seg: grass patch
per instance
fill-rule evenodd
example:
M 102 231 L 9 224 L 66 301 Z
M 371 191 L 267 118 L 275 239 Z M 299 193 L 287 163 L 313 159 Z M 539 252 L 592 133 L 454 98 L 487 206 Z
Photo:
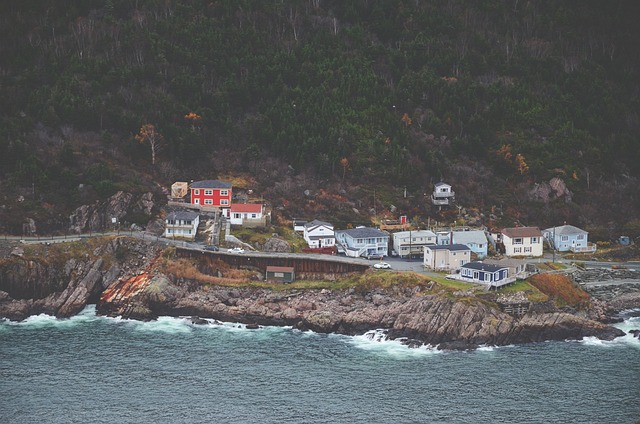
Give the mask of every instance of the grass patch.
M 529 301 L 534 302 L 545 302 L 549 300 L 549 296 L 545 294 L 538 289 L 527 281 L 523 280 L 513 282 L 515 283 L 502 287 L 497 290 L 497 293 L 509 293 L 524 292 L 529 300 Z

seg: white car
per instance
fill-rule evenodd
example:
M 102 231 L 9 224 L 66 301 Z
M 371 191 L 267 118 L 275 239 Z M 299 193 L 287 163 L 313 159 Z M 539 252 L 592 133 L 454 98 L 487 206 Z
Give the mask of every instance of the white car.
M 235 247 L 233 248 L 228 250 L 229 253 L 244 253 L 245 251 L 245 250 L 239 247 Z
M 378 262 L 373 265 L 373 268 L 378 269 L 391 269 L 391 267 L 388 263 L 384 262 Z

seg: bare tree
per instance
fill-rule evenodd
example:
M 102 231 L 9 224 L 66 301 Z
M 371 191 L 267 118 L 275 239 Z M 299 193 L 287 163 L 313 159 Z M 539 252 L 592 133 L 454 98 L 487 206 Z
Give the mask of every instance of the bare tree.
M 164 139 L 162 135 L 158 132 L 153 124 L 144 124 L 140 129 L 139 133 L 135 137 L 136 140 L 142 144 L 148 142 L 151 148 L 152 160 L 152 164 L 155 165 L 156 154 L 160 148 Z

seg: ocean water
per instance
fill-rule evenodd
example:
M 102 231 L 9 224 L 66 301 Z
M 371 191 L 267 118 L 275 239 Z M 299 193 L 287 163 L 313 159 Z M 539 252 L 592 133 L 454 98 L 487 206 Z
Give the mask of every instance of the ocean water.
M 192 325 L 188 319 L 163 317 L 151 323 L 95 316 L 95 307 L 88 307 L 79 315 L 65 320 L 42 315 L 19 322 L 0 321 L 0 423 L 634 423 L 640 419 L 640 341 L 629 335 L 608 343 L 589 338 L 578 342 L 552 342 L 494 348 L 482 348 L 472 352 L 442 352 L 429 348 L 410 349 L 397 342 L 385 341 L 378 332 L 356 337 L 319 334 L 272 326 L 250 331 L 237 324 Z M 640 318 L 631 316 L 618 326 L 625 330 L 640 328 Z

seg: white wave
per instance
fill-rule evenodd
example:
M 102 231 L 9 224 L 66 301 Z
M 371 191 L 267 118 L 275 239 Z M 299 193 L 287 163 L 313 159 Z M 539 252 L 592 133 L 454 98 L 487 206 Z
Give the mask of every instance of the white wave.
M 402 339 L 389 340 L 386 335 L 387 330 L 381 329 L 369 331 L 362 335 L 354 336 L 348 338 L 349 343 L 357 348 L 371 352 L 394 357 L 399 359 L 410 358 L 441 353 L 437 348 L 429 345 L 423 345 L 419 347 L 411 347 L 403 343 Z
M 496 346 L 480 345 L 476 350 L 476 351 L 481 352 L 492 352 L 496 350 L 497 348 Z
M 145 332 L 145 333 L 152 332 L 158 332 L 170 334 L 183 334 L 192 332 L 192 326 L 190 320 L 183 318 L 179 318 L 163 316 L 155 320 L 151 321 L 121 320 L 123 322 L 127 325 L 132 327 L 134 331 Z
M 5 321 L 5 324 L 9 326 L 18 326 L 36 329 L 43 328 L 70 328 L 85 323 L 91 322 L 99 319 L 96 315 L 96 309 L 95 305 L 87 305 L 84 309 L 77 314 L 68 318 L 60 318 L 46 314 L 32 315 L 21 321 L 17 322 L 9 321 Z
M 613 324 L 613 326 L 625 332 L 625 336 L 618 337 L 610 341 L 602 340 L 595 337 L 586 337 L 580 342 L 588 346 L 593 346 L 609 348 L 623 346 L 631 346 L 640 349 L 640 338 L 635 337 L 628 331 L 635 330 L 640 330 L 640 316 L 632 316 L 619 323 Z M 638 310 L 629 311 L 637 314 Z

